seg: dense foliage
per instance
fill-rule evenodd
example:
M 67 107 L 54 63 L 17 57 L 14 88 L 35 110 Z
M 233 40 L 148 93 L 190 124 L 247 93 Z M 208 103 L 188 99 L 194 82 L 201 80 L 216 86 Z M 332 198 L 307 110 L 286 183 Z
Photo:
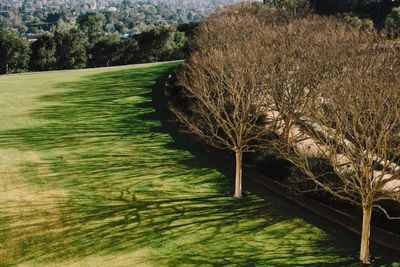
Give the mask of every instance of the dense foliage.
M 39 37 L 36 42 L 31 45 L 31 50 L 32 50 L 30 59 L 30 63 L 29 68 L 33 70 L 42 71 L 56 69 L 56 42 L 52 35 L 46 34 Z
M 102 18 L 94 13 L 83 16 L 79 23 L 79 27 L 73 27 L 69 29 L 59 29 L 52 33 L 41 34 L 31 45 L 17 33 L 11 30 L 0 30 L 0 74 L 28 71 L 39 71 L 63 69 L 75 69 L 87 67 L 98 67 L 170 60 L 183 58 L 187 50 L 188 40 L 184 31 L 191 31 L 195 25 L 189 24 L 180 31 L 174 26 L 158 25 L 150 28 L 142 33 L 126 39 L 121 38 L 118 34 L 105 34 L 101 29 Z
M 0 30 L 0 73 L 7 73 L 20 71 L 26 69 L 29 59 L 29 47 L 27 41 L 20 38 L 18 34 L 12 31 L 6 30 Z

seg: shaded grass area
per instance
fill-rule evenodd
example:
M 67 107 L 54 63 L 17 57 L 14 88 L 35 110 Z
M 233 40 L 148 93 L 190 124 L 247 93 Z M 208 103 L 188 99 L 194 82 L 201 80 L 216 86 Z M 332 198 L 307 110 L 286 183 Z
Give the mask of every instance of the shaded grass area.
M 304 220 L 299 212 L 290 212 L 296 207 L 271 196 L 265 196 L 265 200 L 251 194 L 239 201 L 230 196 L 229 172 L 215 165 L 214 161 L 174 141 L 161 123 L 153 105 L 151 93 L 154 88 L 159 88 L 165 74 L 178 63 L 165 63 L 143 67 L 130 67 L 68 72 L 60 72 L 11 77 L 0 79 L 0 94 L 2 102 L 9 104 L 0 106 L 0 215 L 0 266 L 20 264 L 36 265 L 123 266 L 172 266 L 193 265 L 212 266 L 229 265 L 252 266 L 356 266 L 357 242 L 339 235 L 335 236 Z M 23 98 L 24 89 L 28 91 L 29 98 Z M 19 97 L 23 102 L 14 101 Z

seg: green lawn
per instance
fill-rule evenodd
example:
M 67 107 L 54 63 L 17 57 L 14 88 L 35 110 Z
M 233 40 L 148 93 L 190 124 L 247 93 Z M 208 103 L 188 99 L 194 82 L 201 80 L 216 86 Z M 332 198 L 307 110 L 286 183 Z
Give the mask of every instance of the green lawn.
M 357 253 L 357 239 L 346 237 L 347 232 L 324 226 L 324 222 L 311 223 L 307 216 L 303 217 L 296 206 L 268 194 L 262 199 L 251 194 L 239 201 L 231 198 L 229 176 L 211 167 L 213 160 L 194 155 L 176 142 L 161 125 L 160 116 L 153 107 L 152 90 L 157 90 L 157 83 L 164 74 L 179 63 L 165 63 L 152 65 L 15 75 L 0 77 L 0 266 L 16 265 L 33 266 L 214 266 L 222 265 L 253 266 L 346 266 L 355 265 Z M 382 266 L 397 265 L 379 250 Z

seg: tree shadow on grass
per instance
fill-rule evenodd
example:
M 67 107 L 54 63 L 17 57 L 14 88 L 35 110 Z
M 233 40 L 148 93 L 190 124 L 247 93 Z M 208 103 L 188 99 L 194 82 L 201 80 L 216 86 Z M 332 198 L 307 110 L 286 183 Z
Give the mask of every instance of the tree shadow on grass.
M 15 185 L 16 190 L 28 194 L 37 194 L 37 198 L 16 197 L 9 201 L 0 203 L 0 235 L 4 241 L 0 246 L 0 264 L 14 264 L 28 262 L 46 262 L 79 259 L 94 255 L 117 255 L 145 248 L 150 251 L 142 257 L 145 262 L 157 266 L 198 265 L 219 266 L 223 265 L 258 266 L 350 266 L 356 262 L 352 256 L 355 252 L 354 245 L 344 245 L 333 236 L 327 235 L 289 213 L 290 207 L 273 198 L 264 200 L 251 195 L 239 201 L 231 199 L 226 169 L 201 153 L 194 146 L 189 153 L 188 148 L 171 138 L 168 130 L 159 123 L 160 110 L 156 114 L 150 94 L 154 88 L 162 89 L 161 85 L 165 74 L 177 64 L 164 64 L 155 67 L 112 71 L 89 76 L 77 82 L 60 84 L 61 93 L 44 96 L 40 100 L 51 104 L 33 111 L 30 117 L 48 121 L 43 126 L 0 132 L 0 148 L 16 148 L 23 152 L 34 152 L 40 155 L 39 159 L 24 163 L 20 166 L 26 183 Z

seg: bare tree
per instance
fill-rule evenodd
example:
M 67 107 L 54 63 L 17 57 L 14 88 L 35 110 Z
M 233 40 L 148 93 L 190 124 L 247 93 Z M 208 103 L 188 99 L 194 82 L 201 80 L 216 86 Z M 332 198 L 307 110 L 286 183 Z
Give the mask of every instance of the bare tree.
M 183 87 L 187 97 L 188 109 L 184 110 L 171 103 L 171 109 L 179 120 L 186 126 L 189 131 L 197 135 L 214 147 L 230 150 L 235 153 L 236 163 L 235 188 L 235 197 L 240 198 L 242 194 L 242 157 L 244 153 L 256 150 L 260 145 L 260 141 L 268 137 L 273 131 L 276 119 L 273 115 L 268 117 L 269 111 L 268 101 L 269 93 L 268 74 L 271 70 L 269 62 L 269 53 L 265 53 L 269 38 L 269 34 L 267 29 L 258 19 L 251 16 L 223 16 L 207 22 L 200 28 L 196 39 L 198 48 L 183 65 L 182 69 L 178 75 L 179 84 Z
M 274 37 L 269 48 L 274 51 L 275 59 L 275 67 L 270 76 L 272 87 L 271 91 L 275 104 L 275 108 L 281 118 L 282 125 L 280 131 L 282 137 L 288 138 L 288 134 L 291 130 L 292 126 L 298 127 L 302 120 L 305 110 L 308 106 L 313 93 L 321 81 L 334 77 L 341 72 L 345 63 L 350 58 L 343 56 L 352 53 L 359 53 L 352 47 L 357 46 L 362 47 L 369 38 L 373 38 L 373 36 L 367 32 L 361 34 L 347 25 L 335 19 L 320 17 L 308 17 L 308 18 L 292 22 L 289 26 L 284 25 L 276 29 L 277 33 Z
M 383 44 L 375 33 L 357 31 L 339 27 L 330 35 L 327 26 L 315 30 L 314 36 L 321 46 L 308 48 L 315 49 L 324 61 L 313 61 L 319 68 L 301 68 L 296 68 L 297 75 L 286 75 L 280 74 L 283 81 L 280 92 L 296 93 L 301 99 L 305 89 L 308 94 L 305 101 L 298 101 L 290 108 L 281 104 L 279 112 L 290 114 L 290 119 L 294 119 L 293 127 L 287 133 L 288 138 L 280 142 L 279 150 L 282 155 L 296 166 L 319 187 L 336 197 L 362 207 L 363 215 L 360 256 L 360 260 L 365 263 L 370 261 L 369 245 L 372 209 L 375 208 L 383 212 L 388 218 L 392 218 L 381 204 L 382 200 L 400 201 L 400 168 L 394 161 L 400 148 L 399 137 L 400 115 L 400 77 L 398 55 L 395 50 Z M 322 172 L 314 167 L 315 157 L 326 160 L 332 167 L 332 173 Z M 298 63 L 303 58 L 292 53 L 291 58 Z M 306 42 L 306 34 L 300 36 L 299 42 Z M 298 88 L 291 92 L 289 88 Z M 283 100 L 286 105 L 291 102 Z M 302 113 L 296 117 L 297 111 Z M 323 36 L 317 33 L 323 31 Z M 319 69 L 320 73 L 313 73 Z
M 393 161 L 395 155 L 391 153 L 393 142 L 397 137 L 398 133 L 397 128 L 400 123 L 400 99 L 399 74 L 378 62 L 374 61 L 366 63 L 375 65 L 367 66 L 362 63 L 353 70 L 349 70 L 337 78 L 321 85 L 324 102 L 319 112 L 313 112 L 312 120 L 318 124 L 330 127 L 334 130 L 328 132 L 329 136 L 325 133 L 323 139 L 320 133 L 318 139 L 326 149 L 325 155 L 331 163 L 340 182 L 340 186 L 335 188 L 323 186 L 343 199 L 362 206 L 363 212 L 362 237 L 361 241 L 360 258 L 363 262 L 369 262 L 369 240 L 372 208 L 378 208 L 391 218 L 379 201 L 390 199 L 400 201 L 400 169 Z M 342 168 L 345 163 L 348 168 Z

